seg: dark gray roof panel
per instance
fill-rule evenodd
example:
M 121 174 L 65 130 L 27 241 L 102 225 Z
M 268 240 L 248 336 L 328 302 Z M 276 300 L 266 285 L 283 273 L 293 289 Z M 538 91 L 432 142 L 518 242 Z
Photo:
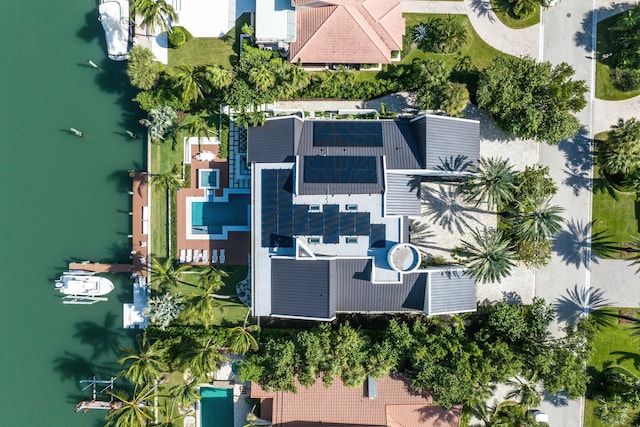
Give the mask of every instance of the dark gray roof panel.
M 385 198 L 386 204 L 385 209 L 387 215 L 395 215 L 412 216 L 416 217 L 420 215 L 420 197 L 419 193 L 420 185 L 420 177 L 411 175 L 388 173 L 386 176 L 386 185 Z
M 320 121 L 314 122 L 313 131 L 313 145 L 317 147 L 323 146 L 328 147 L 382 147 L 383 143 L 381 127 L 381 122 L 369 120 L 361 121 L 355 121 L 339 120 L 337 121 Z
M 257 162 L 261 163 L 276 162 L 293 162 L 295 158 L 296 145 L 301 133 L 302 123 L 300 120 L 294 117 L 280 118 L 267 120 L 263 126 L 249 127 L 247 134 L 247 153 L 249 162 Z
M 457 312 L 475 311 L 477 306 L 476 293 L 476 285 L 475 280 L 459 271 L 452 271 L 429 272 L 430 278 L 429 282 L 430 306 L 428 314 L 430 315 Z
M 479 158 L 479 122 L 475 121 L 451 118 L 440 116 L 426 116 L 426 169 L 443 169 L 443 164 L 457 161 L 470 162 L 476 165 Z
M 423 311 L 426 285 L 426 274 L 408 274 L 403 277 L 403 283 L 387 284 L 371 284 L 371 259 L 336 259 L 336 266 L 338 283 L 337 288 L 338 299 L 337 304 L 337 311 L 348 312 L 386 312 Z
M 303 156 L 297 163 L 298 194 L 305 195 L 346 194 L 379 194 L 383 192 L 383 174 L 381 158 L 372 156 Z M 309 173 L 308 168 L 312 170 Z
M 380 125 L 382 134 L 382 145 L 372 142 L 366 146 L 362 142 L 360 146 L 346 146 L 322 146 L 314 144 L 314 126 L 323 126 L 324 121 L 305 121 L 297 154 L 303 156 L 309 156 L 313 155 L 320 156 L 386 156 L 387 168 L 394 169 L 419 169 L 425 166 L 415 142 L 409 121 L 405 119 L 381 120 L 377 121 L 365 120 L 339 120 L 342 124 L 356 126 L 361 122 L 368 126 L 373 126 L 365 123 L 371 123 Z
M 337 296 L 335 291 L 336 287 L 336 269 L 334 260 L 299 260 L 287 258 L 271 258 L 271 299 L 272 303 L 271 310 L 273 315 L 304 317 L 323 319 L 329 319 L 335 316 Z

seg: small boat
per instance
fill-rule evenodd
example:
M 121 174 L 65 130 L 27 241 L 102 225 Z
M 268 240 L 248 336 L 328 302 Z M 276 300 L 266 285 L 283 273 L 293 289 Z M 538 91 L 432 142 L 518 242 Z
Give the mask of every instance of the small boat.
M 129 0 L 100 0 L 99 9 L 99 15 L 98 19 L 101 23 L 105 32 L 108 55 L 109 59 L 116 61 L 123 61 L 128 59 L 129 41 L 130 37 L 129 4 Z
M 107 278 L 83 272 L 65 272 L 55 283 L 56 289 L 65 296 L 65 302 L 72 303 L 66 301 L 72 301 L 87 300 L 96 302 L 106 300 L 106 298 L 99 298 L 110 293 L 114 288 L 114 284 Z

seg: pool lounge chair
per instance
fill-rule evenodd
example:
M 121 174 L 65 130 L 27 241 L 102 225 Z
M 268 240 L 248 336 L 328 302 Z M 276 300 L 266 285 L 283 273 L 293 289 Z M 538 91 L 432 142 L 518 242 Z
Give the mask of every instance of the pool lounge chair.
M 202 262 L 206 264 L 209 262 L 208 257 L 208 250 L 203 250 L 202 253 Z
M 213 264 L 218 262 L 218 251 L 217 249 L 213 249 L 212 252 L 212 256 L 211 263 Z
M 224 263 L 226 259 L 225 254 L 225 249 L 220 249 L 220 263 L 222 264 Z
M 181 248 L 179 258 L 179 263 L 181 264 L 185 262 L 186 260 L 186 250 Z
M 191 263 L 193 260 L 193 256 L 192 251 L 191 249 L 187 249 L 186 252 L 186 263 Z
M 193 261 L 194 263 L 198 263 L 200 258 L 200 253 L 197 249 L 193 251 Z

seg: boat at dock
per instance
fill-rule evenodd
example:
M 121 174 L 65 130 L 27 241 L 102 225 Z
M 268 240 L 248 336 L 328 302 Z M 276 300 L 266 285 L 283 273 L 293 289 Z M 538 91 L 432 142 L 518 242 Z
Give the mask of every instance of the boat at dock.
M 96 302 L 108 300 L 104 296 L 110 293 L 115 287 L 113 283 L 105 277 L 94 275 L 93 273 L 84 271 L 70 271 L 64 273 L 55 283 L 56 289 L 63 294 L 63 302 L 66 304 L 92 304 Z
M 101 23 L 105 32 L 108 56 L 110 60 L 119 61 L 123 61 L 128 59 L 128 54 L 130 37 L 129 0 L 100 0 L 99 9 L 99 15 L 98 19 Z

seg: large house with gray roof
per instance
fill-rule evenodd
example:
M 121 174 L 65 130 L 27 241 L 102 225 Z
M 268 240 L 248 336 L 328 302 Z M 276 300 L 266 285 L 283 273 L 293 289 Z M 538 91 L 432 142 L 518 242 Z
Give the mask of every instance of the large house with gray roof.
M 410 242 L 410 220 L 421 216 L 420 183 L 426 179 L 450 179 L 465 173 L 448 167 L 456 159 L 472 164 L 477 163 L 479 155 L 479 125 L 477 121 L 432 115 L 422 115 L 413 119 L 373 120 L 305 120 L 295 116 L 268 118 L 264 126 L 248 128 L 248 160 L 252 170 L 251 229 L 252 315 L 317 320 L 332 320 L 340 312 L 380 313 L 422 312 L 428 315 L 468 312 L 476 309 L 476 282 L 459 267 L 422 267 L 420 250 Z

